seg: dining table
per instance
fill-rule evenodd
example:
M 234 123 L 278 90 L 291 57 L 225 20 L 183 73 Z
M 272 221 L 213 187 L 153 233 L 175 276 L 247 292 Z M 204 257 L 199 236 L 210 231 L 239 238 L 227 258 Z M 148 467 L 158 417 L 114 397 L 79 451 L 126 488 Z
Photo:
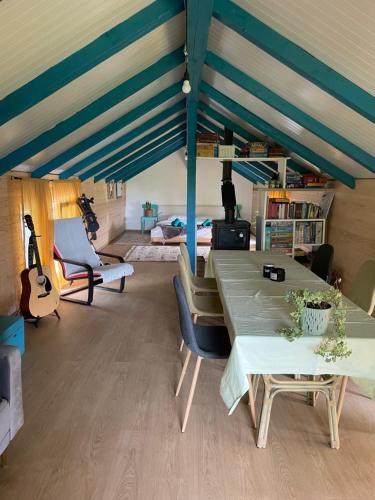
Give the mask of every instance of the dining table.
M 273 374 L 282 375 L 299 374 L 315 376 L 326 375 L 337 375 L 354 377 L 357 383 L 375 387 L 375 320 L 347 298 L 343 299 L 347 309 L 345 328 L 348 346 L 352 352 L 348 357 L 329 362 L 315 352 L 322 339 L 319 335 L 305 335 L 291 342 L 277 332 L 281 328 L 294 326 L 290 314 L 293 308 L 284 300 L 288 290 L 297 289 L 323 290 L 330 286 L 304 266 L 287 255 L 274 254 L 258 251 L 212 250 L 209 255 L 204 276 L 216 278 L 218 290 L 223 307 L 225 323 L 228 329 L 232 347 L 221 381 L 220 390 L 221 396 L 231 415 L 242 398 L 249 389 L 249 374 Z M 285 281 L 273 281 L 263 276 L 263 267 L 266 263 L 285 269 Z

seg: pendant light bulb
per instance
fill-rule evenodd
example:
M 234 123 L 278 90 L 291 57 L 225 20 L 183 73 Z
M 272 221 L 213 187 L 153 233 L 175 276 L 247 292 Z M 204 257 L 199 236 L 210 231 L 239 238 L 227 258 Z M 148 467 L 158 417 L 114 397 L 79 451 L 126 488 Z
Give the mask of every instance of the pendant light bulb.
M 191 91 L 191 87 L 190 83 L 188 79 L 184 79 L 182 87 L 182 92 L 185 94 L 189 94 Z

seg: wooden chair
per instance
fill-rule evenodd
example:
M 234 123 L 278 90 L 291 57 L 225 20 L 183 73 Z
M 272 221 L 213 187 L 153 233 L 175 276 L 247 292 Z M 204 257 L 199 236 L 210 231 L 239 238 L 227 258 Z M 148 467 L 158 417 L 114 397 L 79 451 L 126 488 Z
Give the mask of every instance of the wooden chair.
M 370 260 L 365 262 L 360 268 L 353 282 L 350 290 L 347 295 L 350 300 L 370 315 L 372 315 L 375 307 L 375 260 Z M 341 415 L 344 402 L 346 389 L 349 377 L 345 376 L 342 381 L 338 402 L 337 412 L 338 422 Z
M 180 255 L 178 257 L 179 270 L 181 279 L 187 299 L 190 311 L 193 316 L 193 323 L 197 322 L 198 317 L 202 316 L 209 317 L 223 317 L 223 311 L 221 302 L 218 294 L 214 295 L 198 295 L 193 293 L 188 271 L 186 267 L 184 258 Z M 182 351 L 184 344 L 184 339 L 181 340 L 180 351 Z
M 158 205 L 156 204 L 151 204 L 152 215 L 150 216 L 145 216 L 144 213 L 141 217 L 141 230 L 142 234 L 144 234 L 145 226 L 145 222 L 148 221 L 152 221 L 155 225 L 158 221 Z M 142 208 L 144 212 L 145 209 L 147 204 L 142 204 Z
M 176 397 L 178 396 L 185 376 L 192 352 L 197 355 L 197 359 L 182 426 L 182 432 L 185 432 L 198 377 L 202 359 L 228 359 L 231 349 L 231 344 L 226 326 L 210 326 L 193 324 L 185 291 L 180 278 L 176 275 L 173 280 L 178 305 L 181 333 L 188 349 L 186 358 L 176 390 Z
M 192 271 L 190 262 L 190 258 L 188 253 L 187 248 L 185 243 L 180 243 L 180 249 L 182 257 L 183 257 L 189 280 L 189 284 L 193 293 L 205 292 L 208 293 L 218 293 L 217 287 L 217 283 L 215 278 L 206 278 L 195 276 Z

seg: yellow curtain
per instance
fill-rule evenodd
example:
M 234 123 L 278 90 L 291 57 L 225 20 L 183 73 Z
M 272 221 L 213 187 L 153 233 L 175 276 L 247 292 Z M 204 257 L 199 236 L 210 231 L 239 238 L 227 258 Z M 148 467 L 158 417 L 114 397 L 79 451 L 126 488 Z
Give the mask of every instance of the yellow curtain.
M 57 288 L 60 284 L 56 274 L 53 256 L 53 242 L 54 244 L 53 229 L 52 196 L 51 197 L 50 181 L 37 179 L 22 178 L 23 213 L 31 215 L 33 219 L 36 235 L 40 236 L 37 241 L 42 265 L 49 267 L 51 271 L 53 282 Z
M 53 181 L 37 179 L 25 178 L 22 180 L 23 214 L 30 214 L 33 218 L 36 234 L 41 236 L 38 240 L 38 246 L 42 264 L 49 267 L 51 271 L 54 284 L 59 290 L 65 283 L 61 272 L 60 265 L 53 258 L 53 246 L 54 242 L 53 221 L 54 219 L 75 217 L 80 215 L 80 211 L 76 201 L 80 194 L 80 180 L 58 181 Z
M 76 201 L 80 195 L 81 183 L 77 178 L 72 180 L 64 181 L 51 181 L 50 185 L 52 197 L 52 210 L 54 219 L 68 218 L 80 216 L 80 211 Z

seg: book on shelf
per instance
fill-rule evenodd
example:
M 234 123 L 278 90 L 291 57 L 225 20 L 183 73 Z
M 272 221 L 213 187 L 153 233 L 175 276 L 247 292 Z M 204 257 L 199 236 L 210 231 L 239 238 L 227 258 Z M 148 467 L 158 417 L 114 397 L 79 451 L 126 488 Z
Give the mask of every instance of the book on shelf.
M 265 251 L 271 251 L 279 249 L 292 249 L 293 245 L 293 225 L 289 222 L 281 221 L 277 222 L 271 221 L 273 222 L 267 222 L 265 228 Z
M 295 244 L 313 244 L 319 245 L 323 243 L 323 221 L 313 221 L 311 222 L 308 221 L 304 222 L 297 222 L 296 225 Z
M 322 211 L 319 205 L 317 204 L 305 202 L 291 202 L 285 198 L 280 199 L 276 198 L 268 198 L 268 204 L 267 219 L 315 219 L 320 217 Z

